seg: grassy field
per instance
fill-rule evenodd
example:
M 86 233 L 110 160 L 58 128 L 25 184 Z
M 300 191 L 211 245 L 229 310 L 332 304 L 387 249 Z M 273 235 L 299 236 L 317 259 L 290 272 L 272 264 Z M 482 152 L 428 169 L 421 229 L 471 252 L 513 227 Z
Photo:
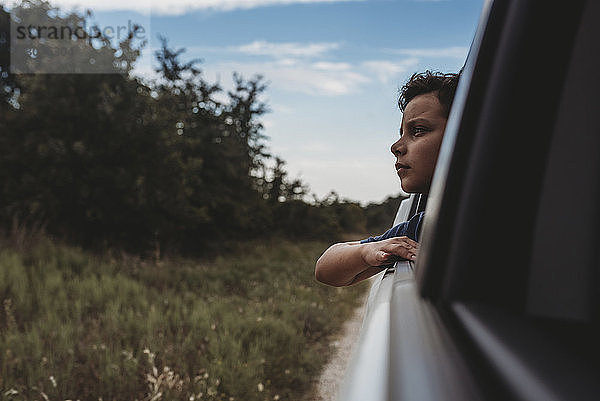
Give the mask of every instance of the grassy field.
M 329 355 L 329 341 L 360 301 L 366 285 L 337 289 L 315 283 L 313 274 L 314 262 L 327 245 L 323 243 L 257 242 L 240 245 L 229 255 L 206 263 L 187 259 L 150 262 L 130 257 L 111 258 L 94 256 L 75 248 L 59 246 L 45 240 L 26 252 L 3 248 L 0 252 L 0 299 L 3 303 L 0 315 L 0 399 L 5 400 L 279 400 L 303 400 Z

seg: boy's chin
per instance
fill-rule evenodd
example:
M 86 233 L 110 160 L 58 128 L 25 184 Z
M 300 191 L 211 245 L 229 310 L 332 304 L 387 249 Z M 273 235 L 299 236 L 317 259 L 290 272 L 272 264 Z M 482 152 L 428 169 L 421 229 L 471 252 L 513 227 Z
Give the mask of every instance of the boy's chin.
M 404 192 L 410 194 L 419 192 L 418 189 L 413 186 L 409 184 L 406 184 L 401 182 L 401 187 Z
M 427 193 L 428 191 L 428 187 L 415 185 L 411 185 L 410 183 L 402 183 L 401 181 L 401 187 L 404 192 L 410 194 L 416 193 L 418 194 L 423 193 Z

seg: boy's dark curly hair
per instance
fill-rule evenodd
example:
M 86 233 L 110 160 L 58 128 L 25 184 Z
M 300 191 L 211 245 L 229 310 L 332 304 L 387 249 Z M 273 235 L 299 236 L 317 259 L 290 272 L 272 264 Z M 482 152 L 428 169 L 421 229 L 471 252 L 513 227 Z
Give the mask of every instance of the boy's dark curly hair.
M 410 101 L 417 96 L 428 93 L 437 92 L 437 96 L 441 104 L 444 108 L 445 116 L 448 117 L 455 93 L 460 75 L 460 73 L 449 73 L 433 72 L 428 70 L 422 73 L 414 73 L 411 77 L 399 90 L 399 97 L 398 104 L 402 112 L 403 112 Z

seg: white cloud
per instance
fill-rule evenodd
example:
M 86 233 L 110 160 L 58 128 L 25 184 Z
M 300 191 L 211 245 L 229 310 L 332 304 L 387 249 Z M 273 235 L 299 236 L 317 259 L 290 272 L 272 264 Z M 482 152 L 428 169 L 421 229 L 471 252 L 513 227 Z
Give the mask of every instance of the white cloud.
M 258 7 L 284 5 L 308 3 L 328 3 L 354 1 L 364 1 L 362 0 L 173 0 L 166 2 L 158 0 L 153 0 L 153 12 L 158 12 L 162 14 L 179 14 L 191 10 L 229 11 L 236 9 L 249 9 Z
M 380 82 L 385 84 L 389 82 L 400 74 L 405 72 L 412 68 L 418 64 L 418 58 L 410 58 L 399 61 L 377 60 L 367 61 L 362 63 L 363 67 L 368 71 L 375 75 Z
M 324 95 L 329 96 L 346 95 L 357 92 L 362 84 L 370 82 L 370 80 L 367 76 L 355 71 L 349 70 L 341 71 L 316 69 L 310 65 L 304 65 L 293 68 L 273 69 L 264 73 L 273 83 L 273 85 L 292 92 L 299 92 L 311 95 Z
M 229 89 L 228 82 L 232 72 L 236 71 L 246 77 L 251 77 L 257 74 L 263 75 L 271 88 L 292 92 L 318 96 L 332 96 L 345 95 L 358 92 L 362 85 L 373 82 L 372 73 L 359 63 L 355 64 L 344 62 L 327 61 L 322 59 L 323 52 L 329 49 L 337 49 L 341 45 L 333 43 L 310 43 L 306 44 L 296 43 L 287 43 L 281 44 L 262 42 L 260 47 L 252 44 L 233 47 L 226 47 L 212 50 L 223 52 L 236 52 L 242 49 L 264 49 L 260 54 L 267 54 L 267 58 L 251 58 L 246 62 L 236 61 L 206 62 L 200 65 L 205 77 L 216 80 L 224 85 L 225 89 Z M 149 78 L 158 76 L 149 68 L 141 68 L 136 70 L 137 74 Z M 207 48 L 189 48 L 188 57 L 197 57 L 199 53 L 206 52 Z M 218 56 L 209 60 L 219 60 Z
M 291 42 L 283 43 L 277 43 L 262 41 L 255 41 L 245 45 L 230 48 L 230 50 L 252 55 L 262 55 L 280 58 L 291 57 L 315 57 L 323 55 L 325 52 L 339 48 L 339 43 L 295 43 Z
M 237 71 L 246 76 L 252 76 L 258 71 L 266 77 L 270 83 L 270 87 L 292 92 L 302 93 L 310 95 L 319 95 L 330 96 L 345 95 L 357 92 L 361 85 L 371 81 L 369 77 L 352 69 L 349 65 L 346 67 L 332 62 L 328 69 L 320 63 L 297 62 L 291 65 L 281 65 L 278 61 L 258 63 L 231 63 L 206 66 L 206 71 L 211 74 L 213 70 L 224 71 Z
M 278 43 L 262 41 L 256 41 L 252 43 L 220 49 L 229 52 L 240 52 L 250 56 L 266 56 L 266 59 L 246 62 L 227 62 L 205 67 L 206 70 L 237 71 L 246 76 L 251 76 L 259 72 L 267 78 L 271 87 L 287 91 L 315 95 L 335 96 L 356 93 L 361 85 L 372 81 L 368 76 L 362 73 L 360 68 L 347 62 L 339 62 L 324 60 L 325 54 L 340 48 L 342 44 L 329 42 L 315 43 L 300 43 L 294 42 Z
M 311 65 L 314 69 L 322 71 L 334 72 L 335 71 L 339 72 L 342 71 L 347 71 L 351 69 L 351 65 L 347 63 L 341 62 L 316 62 Z
M 420 48 L 398 49 L 390 49 L 389 51 L 390 53 L 402 55 L 412 57 L 439 57 L 458 58 L 465 59 L 468 53 L 469 49 L 468 47 L 453 46 L 455 47 L 435 48 Z
M 299 60 L 292 58 L 284 58 L 282 59 L 277 60 L 277 64 L 282 67 L 291 67 L 299 64 Z
M 345 95 L 358 92 L 361 86 L 377 81 L 384 84 L 388 84 L 398 78 L 400 74 L 404 73 L 418 65 L 419 59 L 415 57 L 402 58 L 395 60 L 376 60 L 358 61 L 354 63 L 346 61 L 332 61 L 336 56 L 335 51 L 342 47 L 342 43 L 330 42 L 304 43 L 296 42 L 287 42 L 281 43 L 262 41 L 256 41 L 243 45 L 202 50 L 241 53 L 250 56 L 265 56 L 265 59 L 243 63 L 239 62 L 220 63 L 219 67 L 213 66 L 222 70 L 237 71 L 249 76 L 254 74 L 258 71 L 268 79 L 272 87 L 293 92 L 297 92 L 313 95 L 325 95 L 330 96 Z
M 367 85 L 377 81 L 386 85 L 397 80 L 399 76 L 418 65 L 418 57 L 395 57 L 395 61 L 382 59 L 350 62 L 337 59 L 336 51 L 342 48 L 343 43 L 329 42 L 302 43 L 298 42 L 270 42 L 261 40 L 235 46 L 219 47 L 192 47 L 187 49 L 189 57 L 196 56 L 208 52 L 231 54 L 224 58 L 232 60 L 230 55 L 234 53 L 234 60 L 202 64 L 202 68 L 207 75 L 217 77 L 217 81 L 235 71 L 247 77 L 261 74 L 266 78 L 271 88 L 315 96 L 338 96 L 358 93 Z M 235 61 L 235 53 L 244 55 L 247 61 Z M 217 55 L 209 59 L 217 60 L 221 57 Z
M 168 1 L 158 0 L 135 0 L 126 2 L 119 0 L 53 0 L 52 4 L 69 10 L 74 8 L 87 9 L 94 11 L 121 11 L 125 10 L 136 11 L 146 14 L 151 12 L 163 15 L 179 15 L 187 12 L 196 10 L 217 11 L 229 11 L 237 9 L 249 9 L 258 7 L 284 5 L 314 3 L 327 3 L 357 1 L 365 1 L 363 0 L 172 0 Z
M 273 113 L 282 114 L 293 114 L 294 110 L 293 108 L 282 104 L 273 104 L 270 108 Z M 267 103 L 269 103 L 269 99 L 267 99 Z

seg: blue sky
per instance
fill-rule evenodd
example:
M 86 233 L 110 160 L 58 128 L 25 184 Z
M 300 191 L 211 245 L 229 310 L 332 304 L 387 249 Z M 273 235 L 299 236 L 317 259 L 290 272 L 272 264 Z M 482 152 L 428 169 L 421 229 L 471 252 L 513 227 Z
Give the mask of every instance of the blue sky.
M 272 111 L 263 118 L 270 151 L 286 160 L 290 177 L 300 177 L 320 199 L 332 189 L 342 197 L 363 202 L 378 201 L 400 192 L 399 181 L 393 168 L 394 159 L 388 149 L 397 136 L 401 115 L 396 106 L 397 89 L 414 72 L 429 69 L 451 72 L 458 70 L 463 64 L 478 22 L 483 0 L 416 1 L 406 0 L 321 1 L 317 0 L 177 0 L 157 3 L 139 2 L 62 0 L 68 9 L 75 3 L 91 9 L 99 22 L 105 24 L 129 14 L 149 28 L 150 44 L 138 68 L 138 74 L 151 74 L 150 55 L 158 43 L 157 34 L 167 36 L 171 47 L 186 48 L 185 58 L 201 58 L 204 77 L 211 82 L 218 81 L 226 88 L 231 85 L 232 72 L 237 71 L 248 77 L 261 73 L 269 84 L 264 98 Z

